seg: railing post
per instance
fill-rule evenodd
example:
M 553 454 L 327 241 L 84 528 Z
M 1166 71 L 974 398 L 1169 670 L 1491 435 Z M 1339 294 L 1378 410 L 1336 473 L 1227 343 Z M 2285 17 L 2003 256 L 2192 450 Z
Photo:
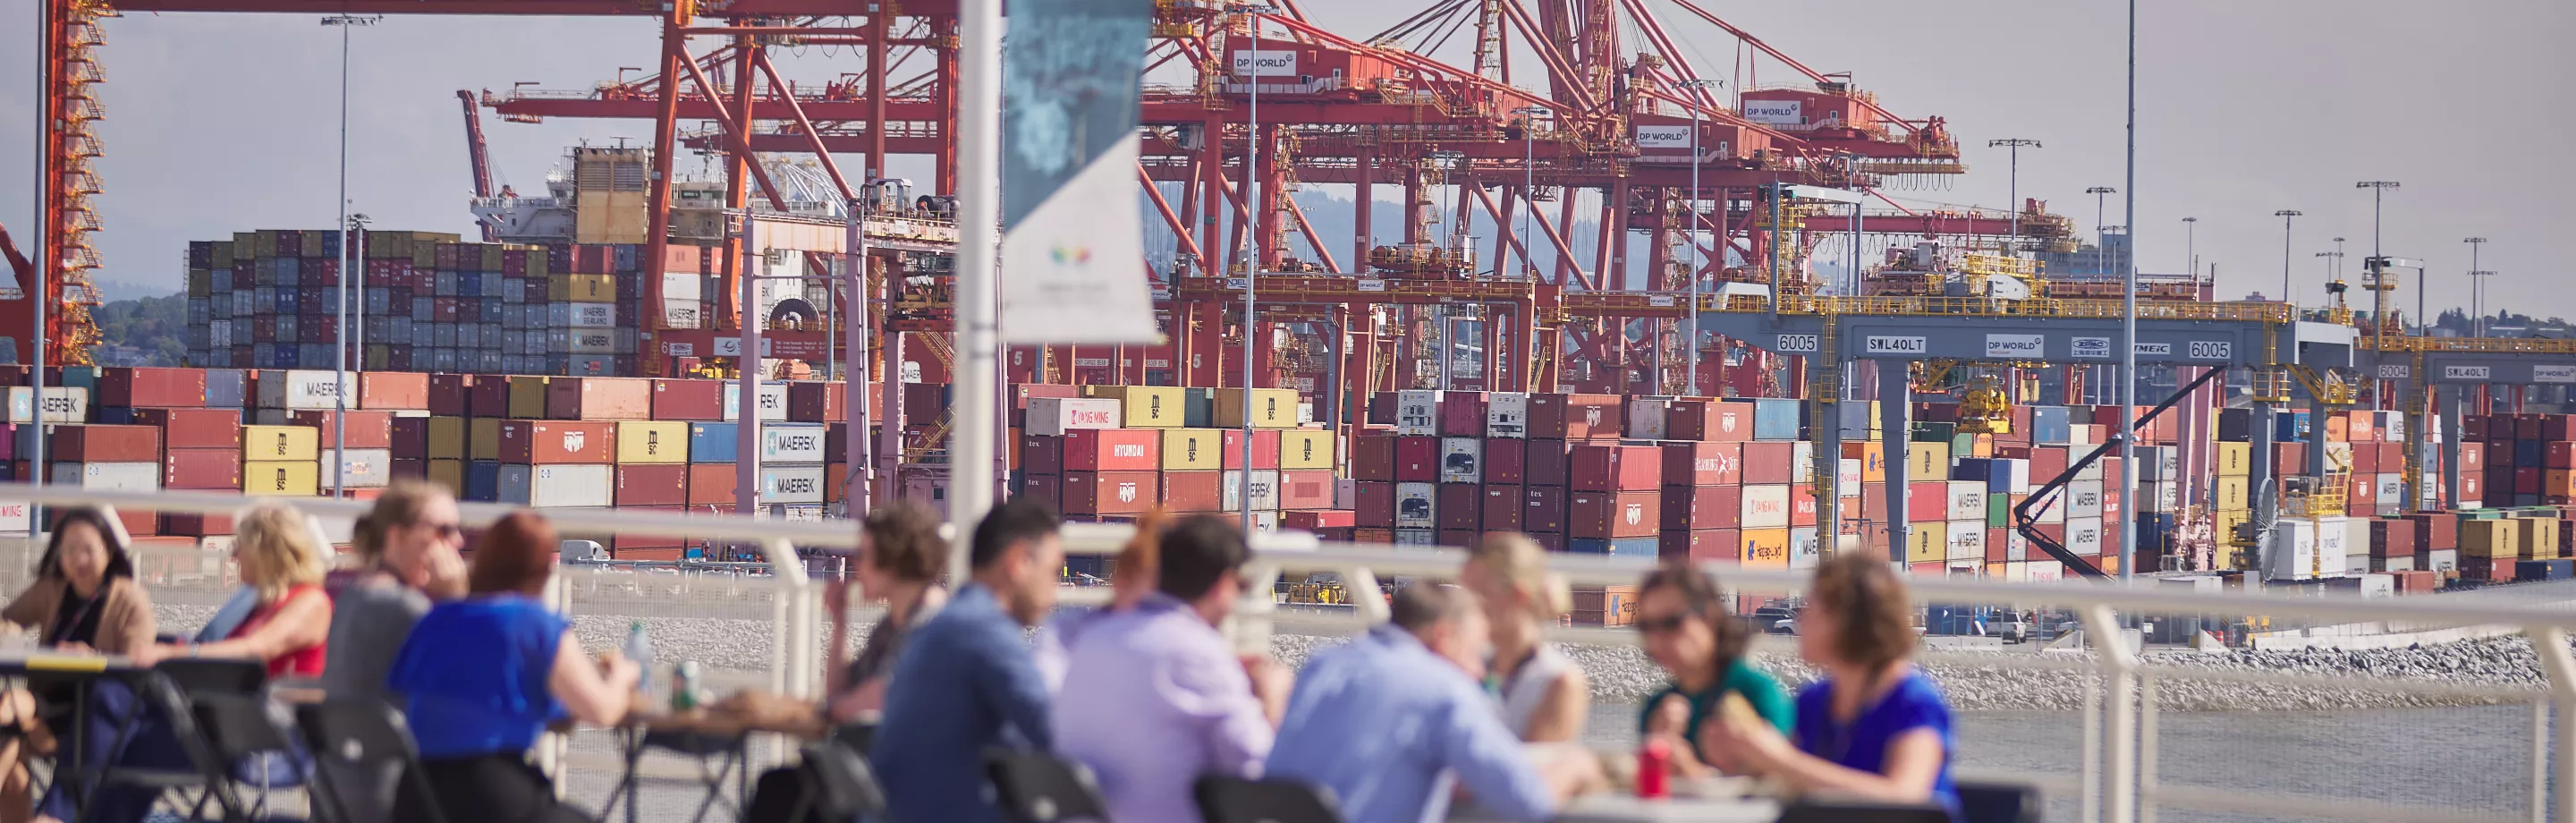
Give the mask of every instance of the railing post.
M 2534 633 L 2531 642 L 2552 685 L 2552 706 L 2555 715 L 2550 724 L 2556 734 L 2552 784 L 2556 785 L 2554 818 L 2561 821 L 2576 821 L 2576 654 L 2571 654 L 2568 637 L 2564 628 L 2552 626 Z M 2535 786 L 2535 795 L 2544 790 Z
M 763 543 L 764 555 L 779 583 L 774 603 L 777 622 L 773 633 L 777 655 L 772 667 L 772 691 L 793 696 L 809 696 L 814 678 L 811 663 L 816 651 L 814 609 L 809 601 L 812 591 L 802 563 L 790 542 L 784 539 L 771 539 Z
M 1257 562 L 1244 568 L 1242 600 L 1229 618 L 1224 631 L 1233 641 L 1238 653 L 1269 654 L 1274 628 L 1274 615 L 1278 611 L 1276 585 L 1282 575 L 1282 569 L 1273 563 Z
M 1355 613 L 1370 627 L 1385 622 L 1391 617 L 1388 602 L 1382 592 L 1381 585 L 1373 571 L 1366 567 L 1352 567 L 1341 572 L 1346 588 L 1351 595 Z
M 2105 681 L 2103 753 L 2102 763 L 2103 795 L 2101 820 L 2107 823 L 2128 823 L 2135 819 L 2137 776 L 2135 771 L 2136 717 L 2133 713 L 2136 665 L 2135 649 L 2130 648 L 2111 608 L 2097 604 L 2079 612 L 2087 634 L 2092 636 Z

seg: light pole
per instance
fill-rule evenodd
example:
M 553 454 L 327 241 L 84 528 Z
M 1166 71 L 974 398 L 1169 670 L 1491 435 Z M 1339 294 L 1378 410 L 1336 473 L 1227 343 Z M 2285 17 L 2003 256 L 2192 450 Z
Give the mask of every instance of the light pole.
M 1988 146 L 2008 148 L 2010 155 L 2008 182 L 2009 216 L 2011 228 L 2006 242 L 2007 250 L 2017 255 L 2021 241 L 2018 231 L 2018 217 L 2023 207 L 2017 193 L 2018 151 L 2021 147 L 2042 148 L 2041 142 L 2035 139 L 2015 138 L 1989 140 Z
M 2472 250 L 2472 263 L 2469 269 L 2472 275 L 2473 301 L 2474 302 L 2477 281 L 2475 279 L 2475 274 L 2479 268 L 2478 263 L 2479 253 L 2483 245 L 2490 241 L 2483 237 L 2465 237 L 2462 242 L 2470 245 Z
M 2123 333 L 2120 399 L 2124 419 L 2136 413 L 2137 284 L 2135 254 L 2137 239 L 2133 232 L 2124 232 L 2124 248 L 2122 253 L 2123 301 Z M 2137 63 L 2138 49 L 2137 0 L 2129 0 L 2127 36 L 2127 108 L 2124 195 L 2124 221 L 2135 226 L 2137 173 Z M 2137 536 L 2133 517 L 2127 517 L 2115 531 L 2120 535 L 2119 575 L 2123 585 L 2131 581 L 2135 570 Z M 2138 474 L 2135 457 L 2135 437 L 2123 437 L 2121 444 L 2121 500 L 2136 501 Z M 2124 769 L 2136 758 L 2136 750 L 2123 748 L 2111 768 Z M 2135 800 L 2135 785 L 2126 785 L 2127 793 L 2116 800 L 2123 810 Z M 2124 698 L 2119 713 L 2124 726 L 2135 721 Z
M 1531 239 L 1532 216 L 1536 208 L 1534 197 L 1534 147 L 1536 126 L 1540 119 L 1549 116 L 1552 110 L 1542 106 L 1529 106 L 1513 110 L 1523 118 L 1525 150 L 1522 227 L 1519 246 L 1524 264 L 1525 279 L 1534 281 L 1536 277 L 1535 265 L 1531 255 L 1534 245 Z
M 2401 187 L 2398 181 L 2364 181 L 2356 183 L 2356 188 L 2372 190 L 2374 199 L 2373 248 L 2369 260 L 2374 261 L 2382 260 L 2384 256 L 2381 246 L 2381 227 L 2382 205 L 2385 191 Z M 2382 286 L 2386 270 L 2385 266 L 2373 264 L 2365 267 L 2372 277 L 2371 285 L 2375 288 Z M 2419 316 L 2421 313 L 2421 290 L 2419 284 Z M 2374 322 L 2385 322 L 2384 318 L 2374 317 Z
M 348 405 L 349 359 L 348 333 L 352 312 L 349 303 L 351 269 L 359 267 L 344 262 L 352 247 L 347 191 L 349 69 L 350 61 L 350 28 L 374 25 L 381 17 L 340 14 L 323 18 L 319 23 L 328 27 L 337 27 L 342 35 L 342 51 L 340 63 L 340 90 L 337 224 L 342 230 L 340 254 L 344 261 L 336 275 L 336 299 L 333 334 L 335 369 L 333 427 L 335 436 L 331 460 L 333 497 L 345 497 L 345 414 Z
M 2096 239 L 2097 243 L 2096 255 L 2097 276 L 2108 274 L 2110 267 L 2108 260 L 2107 238 L 2105 225 L 2106 215 L 2105 195 L 2119 192 L 2117 188 L 2105 186 L 2095 186 L 2085 189 L 2083 193 L 2095 195 L 2097 199 Z
M 2343 246 L 2347 239 L 2339 236 L 2332 239 L 2336 246 L 2331 263 L 2333 269 L 2331 273 L 2332 279 L 2341 279 L 2341 260 L 2345 257 Z
M 2486 278 L 2494 276 L 2497 272 L 2482 270 L 2473 270 L 2466 273 L 2472 278 L 2473 298 L 2472 337 L 2484 338 L 2483 284 Z
M 1694 100 L 1688 104 L 1692 115 L 1690 142 L 1691 186 L 1688 201 L 1690 205 L 1686 241 L 1691 253 L 1688 269 L 1688 300 L 1682 323 L 1686 375 L 1684 395 L 1695 396 L 1699 394 L 1699 378 L 1700 246 L 1698 239 L 1701 220 L 1700 168 L 1703 162 L 1699 143 L 1702 107 Z M 1683 89 L 1701 90 L 1724 85 L 1716 80 L 1692 78 L 1679 82 Z
M 1241 399 L 1241 455 L 1242 469 L 1239 479 L 1239 530 L 1248 538 L 1255 532 L 1251 502 L 1254 459 L 1253 394 L 1257 304 L 1254 288 L 1262 262 L 1259 226 L 1265 206 L 1260 199 L 1261 172 L 1259 165 L 1261 134 L 1258 116 L 1259 86 L 1264 73 L 1260 45 L 1261 15 L 1276 12 L 1274 6 L 1245 4 L 1227 7 L 1228 14 L 1250 17 L 1250 97 L 1246 171 L 1248 231 L 1244 232 L 1250 246 L 1244 283 L 1243 352 Z
M 2198 273 L 2196 253 L 2196 224 L 2199 219 L 2195 216 L 2187 216 L 2181 219 L 2186 226 L 2187 238 L 2187 266 L 2192 282 L 2198 283 Z
M 2326 252 L 2317 252 L 2312 256 L 2322 259 L 2327 268 L 2327 283 L 2334 282 L 2339 276 L 2339 267 L 2343 252 L 2339 251 L 2328 251 Z
M 2283 300 L 2295 306 L 2295 300 L 2291 299 L 2292 222 L 2296 216 L 2304 216 L 2302 211 L 2285 209 L 2276 211 L 2274 215 L 2284 218 L 2284 277 Z

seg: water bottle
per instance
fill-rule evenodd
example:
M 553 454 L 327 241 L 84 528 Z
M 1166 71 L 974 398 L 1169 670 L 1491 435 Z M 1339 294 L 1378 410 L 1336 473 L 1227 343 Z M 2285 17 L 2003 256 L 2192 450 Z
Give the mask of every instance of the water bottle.
M 622 650 L 624 656 L 638 667 L 640 673 L 636 688 L 637 692 L 648 695 L 652 693 L 651 679 L 654 671 L 653 650 L 644 625 L 639 619 L 630 623 L 630 630 Z

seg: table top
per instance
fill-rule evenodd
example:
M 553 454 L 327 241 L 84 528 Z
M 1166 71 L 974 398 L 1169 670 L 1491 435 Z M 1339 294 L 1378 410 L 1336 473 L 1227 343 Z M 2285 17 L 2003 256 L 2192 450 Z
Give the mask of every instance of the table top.
M 91 655 L 59 654 L 31 648 L 0 651 L 0 674 L 15 675 L 33 673 L 62 674 L 100 674 L 114 672 L 129 672 L 141 670 L 129 658 Z
M 1552 819 L 1556 823 L 1746 823 L 1771 823 L 1779 817 L 1781 809 L 1776 801 L 1757 798 L 1673 798 L 1646 800 L 1629 795 L 1604 793 L 1576 797 Z M 1485 823 L 1471 810 L 1462 810 L 1450 816 L 1451 823 Z

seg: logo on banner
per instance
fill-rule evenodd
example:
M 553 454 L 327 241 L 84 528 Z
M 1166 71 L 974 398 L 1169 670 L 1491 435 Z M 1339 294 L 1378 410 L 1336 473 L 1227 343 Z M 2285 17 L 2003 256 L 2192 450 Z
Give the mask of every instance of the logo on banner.
M 1919 336 L 1868 336 L 1865 341 L 1865 352 L 1872 354 L 1925 354 L 1928 350 L 1927 338 Z
M 2566 366 L 2534 365 L 2533 370 L 2533 382 L 2548 383 L 2576 383 L 2576 366 Z
M 2044 336 L 2033 334 L 1990 334 L 1985 335 L 1985 355 L 1990 358 L 2007 359 L 2035 359 L 2044 356 Z
M 1637 145 L 1641 150 L 1677 149 L 1688 150 L 1692 132 L 1689 126 L 1647 125 L 1639 125 L 1634 128 L 1634 138 Z
M 1049 36 L 1009 38 L 1003 63 L 1002 174 L 1002 268 L 999 325 L 1009 343 L 1144 343 L 1155 339 L 1151 284 L 1143 267 L 1143 226 L 1138 208 L 1103 206 L 1139 203 L 1133 171 L 1139 154 L 1140 76 L 1153 6 L 1149 0 L 1031 0 L 1013 6 L 1014 24 Z M 1239 75 L 1295 74 L 1294 52 L 1242 50 L 1231 55 Z
M 1800 125 L 1804 123 L 1801 100 L 1745 100 L 1742 104 L 1742 115 L 1750 121 L 1766 125 Z
M 2164 343 L 2137 343 L 2135 350 L 2136 355 L 2146 356 L 2168 357 L 2172 355 L 2172 348 L 2170 344 Z
M 2490 366 L 2444 366 L 2444 379 L 2457 380 L 2486 380 L 2490 378 Z
M 1231 53 L 1231 73 L 1238 76 L 1273 77 L 1298 77 L 1296 54 L 1293 50 L 1262 50 L 1240 49 Z
M 2108 359 L 2112 353 L 2111 339 L 2106 337 L 2076 337 L 2071 339 L 2070 354 L 2076 358 L 2085 358 Z

